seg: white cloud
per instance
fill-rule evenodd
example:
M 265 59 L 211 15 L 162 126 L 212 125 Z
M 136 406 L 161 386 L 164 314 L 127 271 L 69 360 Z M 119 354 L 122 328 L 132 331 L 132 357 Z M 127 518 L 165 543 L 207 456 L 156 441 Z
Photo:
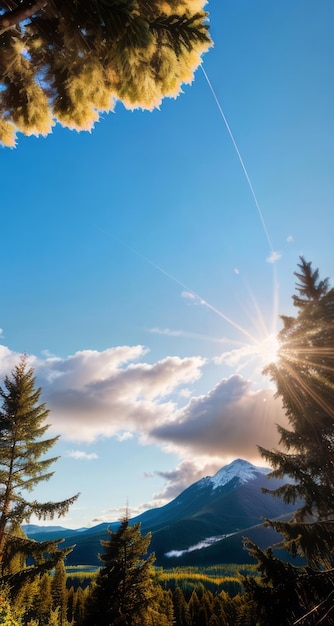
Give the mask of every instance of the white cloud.
M 87 453 L 83 451 L 79 450 L 72 450 L 68 452 L 65 455 L 76 460 L 88 460 L 88 461 L 97 459 L 99 456 L 95 453 Z
M 276 251 L 272 250 L 270 255 L 267 257 L 266 261 L 269 263 L 273 264 L 279 260 L 282 256 L 282 254 Z
M 287 422 L 280 401 L 274 398 L 272 391 L 264 389 L 256 392 L 252 390 L 251 383 L 240 376 L 235 375 L 223 380 L 211 390 L 207 394 L 191 399 L 188 405 L 176 412 L 172 421 L 159 425 L 151 432 L 151 436 L 165 443 L 169 442 L 171 450 L 178 451 L 185 458 L 191 458 L 195 456 L 209 456 L 223 459 L 240 457 L 259 460 L 257 445 L 270 448 L 278 444 L 277 422 L 284 426 Z
M 154 327 L 149 330 L 150 333 L 155 334 L 177 337 L 183 336 L 183 331 L 179 330 L 172 330 L 168 328 L 163 329 L 157 328 L 159 327 Z
M 192 394 L 192 393 L 191 389 L 185 387 L 180 390 L 178 395 L 182 398 L 189 398 Z
M 42 386 L 43 398 L 51 412 L 48 421 L 55 432 L 72 441 L 90 442 L 101 436 L 116 437 L 120 442 L 137 435 L 140 443 L 156 444 L 166 451 L 176 453 L 180 459 L 180 465 L 172 472 L 156 473 L 166 481 L 164 488 L 144 508 L 161 505 L 204 475 L 212 475 L 225 464 L 239 456 L 261 464 L 257 444 L 269 449 L 278 444 L 277 422 L 285 427 L 287 423 L 280 401 L 275 399 L 272 391 L 265 389 L 255 392 L 250 382 L 237 375 L 222 380 L 205 394 L 192 398 L 183 406 L 189 384 L 199 379 L 206 361 L 199 356 L 184 358 L 170 356 L 153 363 L 143 361 L 147 348 L 122 346 L 100 352 L 87 350 L 62 358 L 52 356 L 41 359 L 30 355 L 29 362 L 34 366 L 38 384 Z M 8 374 L 21 356 L 0 345 L 0 374 Z M 252 355 L 241 350 L 233 350 L 219 358 L 237 364 L 241 358 Z M 97 456 L 73 448 L 69 453 L 70 457 L 79 460 L 93 460 Z
M 192 332 L 181 330 L 172 330 L 168 328 L 163 329 L 157 328 L 159 327 L 155 327 L 150 329 L 149 328 L 149 332 L 153 334 L 163 335 L 173 337 L 183 337 L 188 338 L 205 341 L 206 342 L 210 342 L 222 344 L 230 343 L 230 340 L 224 337 L 219 337 L 219 338 L 199 333 Z M 202 301 L 199 303 L 207 305 L 206 301 Z
M 124 432 L 118 433 L 116 435 L 117 440 L 120 442 L 126 441 L 133 438 L 134 436 L 133 432 L 125 431 Z
M 286 240 L 288 244 L 289 243 L 293 243 L 294 241 L 294 237 L 291 235 L 289 235 Z
M 168 501 L 174 498 L 181 492 L 191 484 L 199 480 L 204 476 L 209 475 L 214 475 L 221 467 L 221 460 L 209 458 L 205 456 L 196 460 L 192 459 L 184 460 L 174 469 L 167 471 L 155 471 L 152 475 L 161 477 L 166 481 L 164 486 L 160 493 L 155 494 L 151 507 L 160 506 L 162 502 Z
M 227 538 L 228 537 L 233 535 L 235 533 L 229 533 L 231 534 L 226 534 L 215 536 L 208 537 L 208 538 L 193 545 L 186 549 L 182 550 L 171 550 L 164 555 L 169 558 L 174 558 L 174 557 L 178 558 L 185 554 L 195 551 L 204 549 L 212 545 L 217 542 Z
M 148 503 L 142 506 L 134 507 L 130 506 L 125 503 L 124 506 L 111 508 L 101 511 L 101 513 L 91 521 L 90 526 L 94 526 L 101 523 L 105 522 L 109 523 L 111 520 L 115 522 L 120 520 L 126 516 L 132 518 L 138 515 L 146 510 L 150 507 Z
M 277 422 L 281 423 L 284 416 L 279 400 L 274 400 L 272 391 L 265 389 L 254 392 L 250 382 L 237 375 L 224 379 L 204 395 L 191 398 L 185 407 L 179 408 L 176 401 L 187 396 L 189 384 L 199 379 L 206 361 L 201 356 L 182 358 L 170 356 L 154 363 L 143 362 L 142 358 L 148 351 L 141 346 L 109 348 L 102 352 L 86 350 L 64 358 L 49 357 L 42 360 L 35 357 L 29 357 L 43 392 L 43 398 L 51 412 L 49 418 L 53 430 L 70 440 L 81 441 L 92 441 L 100 436 L 117 436 L 120 441 L 137 434 L 142 442 L 148 439 L 162 445 L 171 445 L 182 453 L 221 457 L 254 456 L 257 444 L 272 446 L 275 436 Z M 9 373 L 21 356 L 0 345 L 0 372 Z M 219 359 L 236 366 L 244 356 L 251 356 L 251 347 L 224 353 Z
M 259 354 L 258 349 L 256 345 L 246 345 L 239 348 L 229 351 L 225 352 L 218 356 L 213 359 L 214 363 L 218 365 L 224 364 L 230 367 L 234 368 L 238 371 L 247 365 L 250 359 L 258 358 Z
M 22 355 L 11 350 L 7 347 L 3 345 L 0 345 L 0 373 L 1 379 L 12 371 L 12 370 L 19 361 Z M 29 357 L 28 362 L 33 363 L 33 358 Z
M 149 349 L 140 346 L 121 346 L 101 351 L 85 350 L 63 358 L 53 356 L 42 359 L 35 357 L 29 357 L 29 362 L 34 366 L 38 384 L 42 387 L 43 398 L 51 412 L 49 421 L 53 430 L 68 439 L 75 441 L 92 441 L 101 436 L 109 437 L 114 436 L 124 437 L 124 433 L 135 433 L 143 438 L 147 437 L 154 426 L 170 419 L 177 407 L 175 403 L 179 390 L 200 378 L 206 360 L 200 357 L 181 358 L 170 356 L 154 363 L 148 363 L 143 360 Z M 6 374 L 10 372 L 19 360 L 21 356 L 0 345 L 0 373 Z
M 188 291 L 183 291 L 181 294 L 182 297 L 186 299 L 196 300 L 198 298 L 192 292 Z

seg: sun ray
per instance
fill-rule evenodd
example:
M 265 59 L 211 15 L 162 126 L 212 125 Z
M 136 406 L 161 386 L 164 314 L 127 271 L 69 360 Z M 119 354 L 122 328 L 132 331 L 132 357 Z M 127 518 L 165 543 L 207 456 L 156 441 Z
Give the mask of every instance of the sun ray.
M 305 397 L 299 392 L 303 391 L 306 396 L 310 398 L 323 410 L 334 418 L 334 408 L 330 406 L 322 396 L 316 392 L 313 386 L 309 385 L 291 364 L 292 359 L 289 361 L 280 357 L 279 367 L 283 367 L 284 363 L 284 370 L 287 372 L 286 383 L 289 387 L 289 394 L 294 398 L 296 398 L 296 402 L 298 409 L 304 411 L 305 409 Z M 297 389 L 292 386 L 293 382 L 297 383 Z M 298 358 L 293 361 L 298 363 Z M 309 362 L 306 363 L 309 367 Z M 311 374 L 308 371 L 308 376 Z M 298 388 L 298 396 L 297 394 L 297 390 Z

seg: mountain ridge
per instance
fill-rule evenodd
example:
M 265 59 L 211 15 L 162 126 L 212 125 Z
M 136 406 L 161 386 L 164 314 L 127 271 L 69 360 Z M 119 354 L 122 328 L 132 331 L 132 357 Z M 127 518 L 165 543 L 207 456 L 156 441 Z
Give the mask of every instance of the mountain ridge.
M 262 493 L 261 488 L 265 486 L 270 469 L 256 466 L 242 459 L 237 459 L 222 468 L 214 475 L 202 478 L 185 489 L 173 500 L 161 507 L 150 509 L 129 520 L 130 525 L 140 522 L 142 534 L 152 533 L 150 549 L 156 556 L 156 564 L 168 567 L 180 565 L 198 558 L 202 561 L 207 557 L 209 564 L 215 564 L 215 554 L 227 562 L 250 562 L 242 546 L 242 535 L 246 530 L 256 535 L 262 548 L 272 544 L 272 534 L 262 526 L 264 517 L 273 519 L 288 515 L 298 506 L 286 505 L 280 500 Z M 29 537 L 39 540 L 64 537 L 63 546 L 77 544 L 67 558 L 67 564 L 72 565 L 86 564 L 95 565 L 100 564 L 97 556 L 100 551 L 100 541 L 107 538 L 107 528 L 115 530 L 120 526 L 118 522 L 104 522 L 87 529 L 72 530 L 55 527 L 50 531 L 33 525 L 22 527 Z M 271 487 L 275 489 L 285 482 L 270 478 Z M 196 550 L 197 545 L 203 546 Z

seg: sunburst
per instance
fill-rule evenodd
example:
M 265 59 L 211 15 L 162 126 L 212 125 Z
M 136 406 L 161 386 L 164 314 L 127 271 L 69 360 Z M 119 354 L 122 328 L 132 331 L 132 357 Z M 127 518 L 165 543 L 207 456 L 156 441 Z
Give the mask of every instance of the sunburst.
M 278 358 L 279 344 L 277 334 L 271 333 L 266 335 L 263 339 L 257 342 L 256 346 L 260 359 L 264 366 L 277 362 Z

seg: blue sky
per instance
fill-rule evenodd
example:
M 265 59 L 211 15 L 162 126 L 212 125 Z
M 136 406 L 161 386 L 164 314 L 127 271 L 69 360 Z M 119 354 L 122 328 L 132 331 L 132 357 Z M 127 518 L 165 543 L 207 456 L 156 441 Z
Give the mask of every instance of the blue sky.
M 333 277 L 334 136 L 333 37 L 334 6 L 331 0 L 230 1 L 212 0 L 207 4 L 214 46 L 203 58 L 203 65 L 217 101 L 201 68 L 177 100 L 165 100 L 159 110 L 129 112 L 118 104 L 114 113 L 104 116 L 91 134 L 71 132 L 57 126 L 48 138 L 19 138 L 17 149 L 0 151 L 2 177 L 1 214 L 2 297 L 0 375 L 8 373 L 24 351 L 28 354 L 50 411 L 50 432 L 62 435 L 54 451 L 62 456 L 55 466 L 55 477 L 35 492 L 40 499 L 63 499 L 80 490 L 81 496 L 61 524 L 73 528 L 117 519 L 128 503 L 131 514 L 165 503 L 190 484 L 240 456 L 260 464 L 256 444 L 272 447 L 278 442 L 274 423 L 286 420 L 269 381 L 260 374 L 264 364 L 271 356 L 272 343 L 266 338 L 279 328 L 278 313 L 293 314 L 294 272 L 301 254 L 318 266 L 322 277 Z M 248 175 L 248 182 L 221 112 L 227 120 Z M 277 261 L 267 262 L 274 250 Z

